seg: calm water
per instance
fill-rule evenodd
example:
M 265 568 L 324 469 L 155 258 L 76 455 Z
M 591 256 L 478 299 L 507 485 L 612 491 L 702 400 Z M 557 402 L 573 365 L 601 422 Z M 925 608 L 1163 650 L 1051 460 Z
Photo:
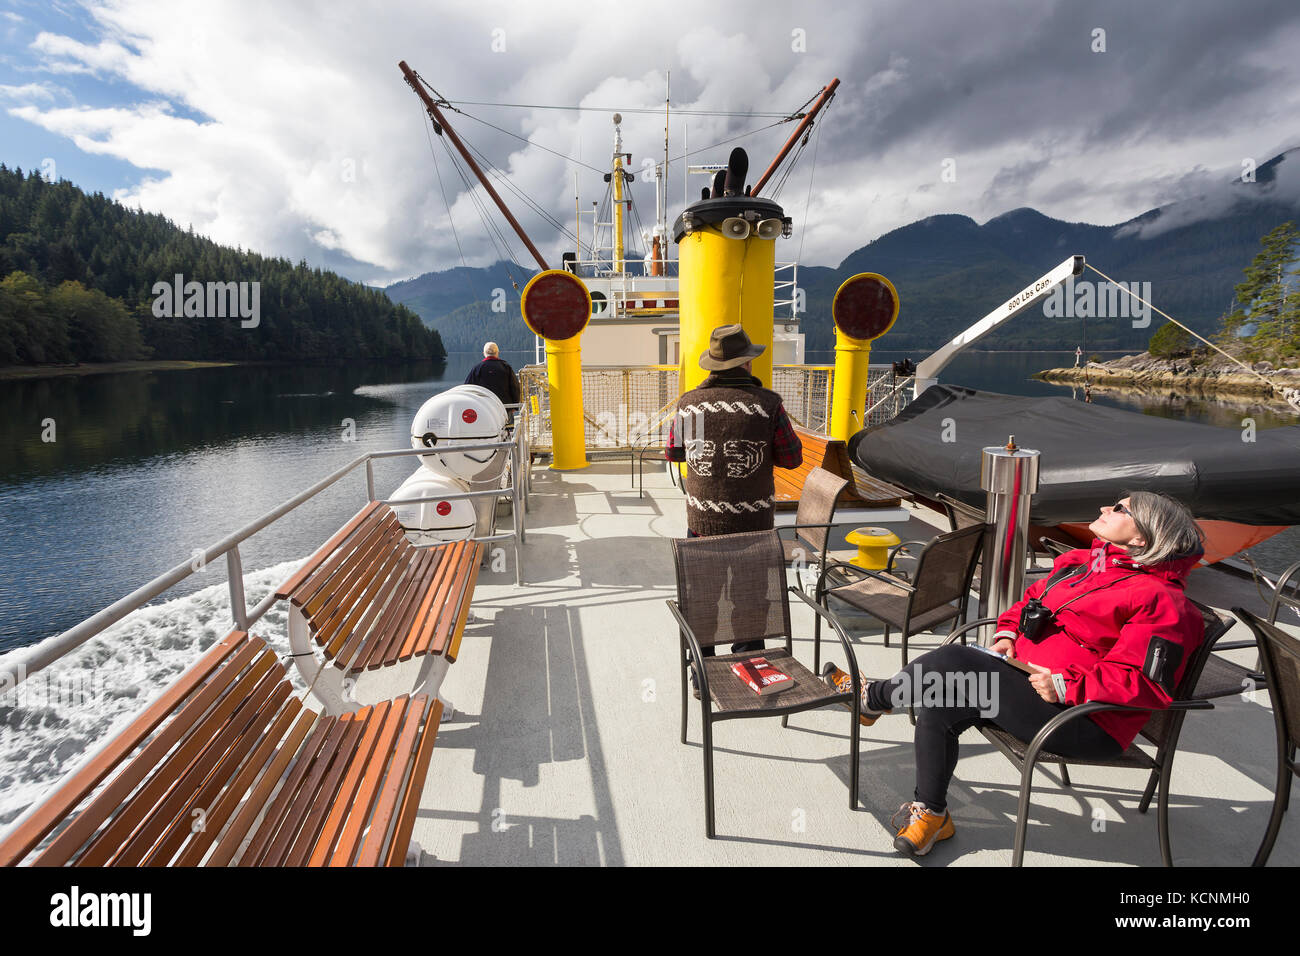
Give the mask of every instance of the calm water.
M 365 451 L 406 447 L 413 413 L 432 395 L 461 382 L 479 355 L 451 354 L 445 367 L 227 368 L 72 377 L 0 384 L 0 616 L 0 652 L 58 633 L 254 519 Z M 246 573 L 305 556 L 365 502 L 364 470 L 359 471 L 241 546 Z M 1069 389 L 1033 381 L 1028 375 L 1045 367 L 1073 363 L 1073 353 L 967 353 L 946 369 L 943 381 L 1013 394 L 1042 395 L 1069 393 Z M 1206 404 L 1160 403 L 1143 408 L 1137 401 L 1094 396 L 1098 402 L 1238 428 L 1243 410 Z M 1280 568 L 1300 554 L 1300 530 L 1293 530 L 1253 551 L 1266 567 Z M 416 466 L 400 458 L 376 464 L 376 490 L 391 491 Z M 188 579 L 165 597 L 183 595 L 226 580 L 223 565 Z M 531 352 L 505 355 L 516 368 L 532 361 Z M 1290 423 L 1262 412 L 1256 415 L 1261 427 Z M 905 355 L 877 349 L 872 359 L 886 363 Z M 54 419 L 55 442 L 41 441 L 46 419 Z M 355 441 L 344 441 L 344 421 L 354 421 Z M 833 362 L 833 355 L 809 355 L 808 362 Z

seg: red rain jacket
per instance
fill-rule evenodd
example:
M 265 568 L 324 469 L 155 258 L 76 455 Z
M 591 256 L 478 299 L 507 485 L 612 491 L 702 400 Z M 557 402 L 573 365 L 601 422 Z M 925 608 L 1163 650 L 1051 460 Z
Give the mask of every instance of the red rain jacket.
M 1202 615 L 1184 594 L 1184 578 L 1202 555 L 1185 555 L 1145 568 L 1132 561 L 1121 547 L 1096 539 L 1091 550 L 1074 550 L 1056 558 L 1052 575 L 1029 586 L 1023 599 L 998 617 L 998 630 L 1016 632 L 1015 656 L 1063 675 L 1066 687 L 1064 703 L 1073 705 L 1094 701 L 1165 709 L 1186 667 L 1204 637 Z M 1129 746 L 1150 716 L 1145 713 L 1103 712 L 1089 717 L 1123 746 Z M 1036 597 L 1059 615 L 1043 631 L 1043 638 L 1036 644 L 1019 634 L 1020 611 L 1028 599 Z M 1069 578 L 1060 573 L 1073 568 Z

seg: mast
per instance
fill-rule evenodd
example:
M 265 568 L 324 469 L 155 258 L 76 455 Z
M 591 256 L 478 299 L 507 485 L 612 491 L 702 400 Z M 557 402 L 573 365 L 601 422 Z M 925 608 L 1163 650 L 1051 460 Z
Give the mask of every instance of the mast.
M 821 95 L 788 140 L 772 163 L 758 180 L 751 190 L 751 196 L 757 196 L 762 188 L 767 182 L 804 132 L 810 128 L 816 115 L 832 98 L 840 82 L 838 78 L 834 78 L 830 84 L 823 88 Z
M 622 156 L 621 125 L 621 114 L 615 113 L 613 119 L 615 128 L 612 176 L 614 207 L 614 257 L 612 268 L 615 273 L 625 272 L 624 253 L 624 182 Z
M 445 131 L 449 139 L 459 152 L 535 259 L 543 271 L 549 270 L 547 263 L 489 181 L 455 132 L 446 121 L 444 117 L 415 74 L 404 60 L 399 62 L 399 66 L 407 82 L 423 102 L 435 125 L 435 131 L 440 134 Z

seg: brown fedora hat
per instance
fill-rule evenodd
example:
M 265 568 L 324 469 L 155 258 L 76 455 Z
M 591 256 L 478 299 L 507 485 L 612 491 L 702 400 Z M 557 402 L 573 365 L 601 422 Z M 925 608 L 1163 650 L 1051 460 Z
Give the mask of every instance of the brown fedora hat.
M 718 326 L 712 331 L 709 349 L 702 353 L 699 360 L 699 365 L 706 370 L 724 370 L 739 366 L 763 353 L 767 347 L 753 344 L 741 325 L 737 324 Z

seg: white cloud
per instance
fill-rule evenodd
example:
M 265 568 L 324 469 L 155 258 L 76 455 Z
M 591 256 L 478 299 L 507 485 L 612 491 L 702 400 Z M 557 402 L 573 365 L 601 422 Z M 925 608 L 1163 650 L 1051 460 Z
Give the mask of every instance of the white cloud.
M 885 231 L 935 213 L 961 212 L 982 220 L 1022 204 L 1068 220 L 1118 223 L 1179 192 L 1179 184 L 1197 169 L 1229 169 L 1286 133 L 1300 105 L 1297 69 L 1283 53 L 1297 32 L 1274 29 L 1238 58 L 1228 46 L 1219 59 L 1244 71 L 1236 87 L 1180 48 L 1164 23 L 1110 30 L 1110 58 L 1089 58 L 1072 8 L 1013 1 L 977 9 L 959 1 L 930 8 L 895 0 L 865 10 L 769 3 L 680 3 L 555 18 L 554 7 L 486 2 L 472 6 L 407 2 L 374 9 L 220 0 L 178 8 L 168 0 L 90 0 L 91 41 L 43 31 L 29 50 L 44 71 L 104 83 L 94 105 L 55 106 L 43 84 L 0 88 L 0 94 L 23 103 L 10 113 L 69 138 L 86 152 L 114 157 L 148 172 L 120 197 L 226 243 L 338 269 L 357 278 L 388 279 L 460 264 L 426 139 L 424 111 L 395 66 L 402 57 L 453 100 L 579 105 L 624 110 L 624 144 L 638 173 L 643 159 L 662 157 L 664 70 L 672 70 L 671 156 L 724 140 L 775 121 L 764 117 L 688 116 L 686 110 L 766 111 L 795 108 L 837 73 L 844 84 L 821 129 L 811 215 L 803 217 L 813 152 L 811 145 L 780 196 L 799 231 L 777 251 L 780 258 L 803 242 L 803 262 L 830 265 Z M 574 166 L 454 113 L 451 121 L 553 217 L 573 229 Z M 462 107 L 476 116 L 603 170 L 613 147 L 609 113 Z M 436 139 L 434 145 L 467 260 L 477 266 L 497 258 L 476 210 Z M 508 191 L 509 203 L 552 262 L 570 245 Z M 745 139 L 754 181 L 794 127 L 788 123 Z M 604 191 L 598 173 L 579 169 L 584 238 L 589 238 L 591 202 Z M 1205 41 L 1223 46 L 1232 30 L 1270 29 L 1243 14 Z M 634 190 L 643 222 L 653 219 L 653 187 L 639 181 Z M 670 222 L 682 205 L 683 179 L 676 163 L 668 194 Z M 956 158 L 957 182 L 941 181 L 941 161 Z M 730 143 L 690 161 L 725 161 Z M 533 265 L 512 233 L 510 243 L 527 270 Z M 802 30 L 806 53 L 794 49 L 794 30 Z M 693 199 L 704 179 L 688 184 Z

